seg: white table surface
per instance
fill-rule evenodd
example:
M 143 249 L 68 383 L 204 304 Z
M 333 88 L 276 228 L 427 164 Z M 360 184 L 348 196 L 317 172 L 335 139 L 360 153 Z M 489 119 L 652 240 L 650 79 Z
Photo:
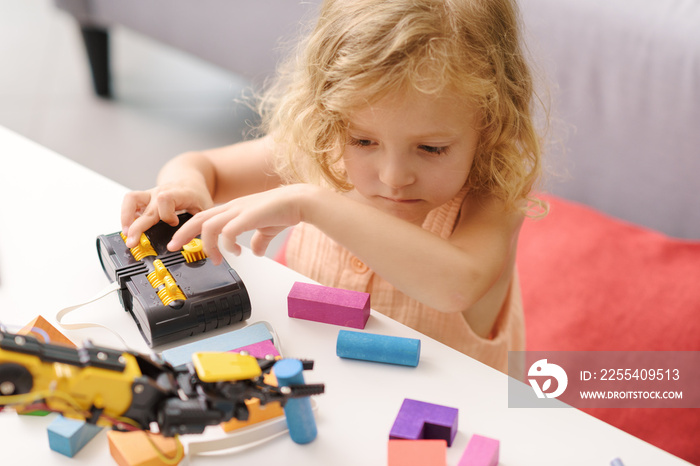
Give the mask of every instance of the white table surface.
M 252 301 L 252 317 L 248 322 L 269 321 L 278 333 L 285 356 L 314 359 L 315 369 L 304 373 L 307 383 L 325 382 L 326 393 L 316 397 L 318 437 L 308 445 L 297 445 L 286 435 L 260 446 L 233 454 L 195 457 L 192 464 L 369 465 L 386 464 L 388 434 L 404 397 L 459 408 L 459 431 L 447 457 L 447 465 L 456 465 L 471 435 L 476 433 L 501 440 L 500 465 L 609 465 L 612 459 L 620 457 L 626 466 L 689 464 L 573 408 L 555 409 L 514 409 L 507 406 L 507 376 L 373 311 L 366 328 L 368 332 L 422 339 L 421 363 L 415 368 L 339 359 L 335 354 L 336 335 L 342 327 L 287 318 L 286 297 L 294 281 L 310 281 L 269 259 L 254 257 L 247 249 L 241 257 L 227 257 L 246 285 Z M 0 189 L 3 206 L 0 221 L 0 322 L 16 330 L 40 314 L 53 323 L 59 309 L 88 300 L 108 285 L 95 251 L 96 236 L 120 230 L 119 207 L 126 188 L 5 129 L 0 128 Z M 0 413 L 0 441 L 3 449 L 0 464 L 115 464 L 109 453 L 105 429 L 72 459 L 50 450 L 45 429 L 54 417 L 18 416 L 8 411 Z M 131 317 L 123 310 L 115 293 L 68 315 L 63 322 L 97 322 L 115 329 L 135 351 L 149 352 Z M 119 343 L 107 330 L 63 331 L 76 342 L 89 338 L 99 344 L 118 347 Z

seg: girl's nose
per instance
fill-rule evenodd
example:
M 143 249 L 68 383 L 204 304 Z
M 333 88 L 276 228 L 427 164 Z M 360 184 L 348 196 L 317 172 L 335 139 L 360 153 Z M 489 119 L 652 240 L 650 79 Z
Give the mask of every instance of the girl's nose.
M 379 178 L 382 183 L 394 189 L 402 188 L 410 185 L 414 183 L 416 179 L 415 174 L 413 170 L 408 162 L 407 158 L 398 154 L 386 154 L 379 169 Z

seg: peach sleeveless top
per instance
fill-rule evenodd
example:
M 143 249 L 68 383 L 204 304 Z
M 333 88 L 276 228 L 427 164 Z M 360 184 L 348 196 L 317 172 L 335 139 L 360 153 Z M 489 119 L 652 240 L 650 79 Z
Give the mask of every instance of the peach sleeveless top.
M 296 226 L 290 234 L 286 247 L 286 263 L 289 267 L 326 286 L 341 288 L 370 293 L 371 308 L 492 367 L 507 373 L 508 369 L 508 351 L 524 351 L 525 341 L 523 308 L 517 270 L 513 271 L 513 279 L 490 338 L 486 339 L 474 334 L 461 313 L 443 313 L 428 307 L 404 294 L 372 271 L 365 264 L 312 225 L 302 223 Z M 430 212 L 423 224 L 423 228 L 445 239 L 449 238 L 455 228 L 462 203 L 466 194 L 465 188 L 455 198 Z M 411 264 L 411 257 L 406 257 L 406 266 L 420 267 L 420 264 Z

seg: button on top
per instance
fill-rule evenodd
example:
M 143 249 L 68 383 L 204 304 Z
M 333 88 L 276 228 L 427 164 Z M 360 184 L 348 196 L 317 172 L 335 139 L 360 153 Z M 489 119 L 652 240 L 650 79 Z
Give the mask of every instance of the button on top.
M 369 267 L 364 263 L 354 256 L 351 260 L 351 266 L 353 271 L 357 273 L 364 273 L 368 271 Z
M 197 238 L 193 238 L 190 242 L 183 246 L 182 253 L 188 263 L 189 263 L 205 259 L 207 257 L 203 250 L 203 245 L 201 239 Z

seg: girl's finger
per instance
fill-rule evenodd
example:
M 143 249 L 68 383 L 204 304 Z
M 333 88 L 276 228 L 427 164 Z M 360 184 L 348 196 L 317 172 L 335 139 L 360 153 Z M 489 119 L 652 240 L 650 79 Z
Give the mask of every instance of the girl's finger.
M 270 243 L 279 232 L 273 234 L 269 230 L 265 229 L 265 231 L 261 230 L 256 230 L 253 235 L 250 243 L 251 249 L 255 255 L 260 256 L 264 255 Z
M 219 236 L 222 230 L 238 213 L 228 210 L 227 210 L 212 216 L 203 222 L 201 226 L 201 237 L 205 253 L 211 258 L 215 264 L 219 264 L 222 257 L 218 247 Z
M 140 238 L 143 233 L 158 222 L 159 218 L 157 212 L 153 209 L 147 208 L 142 215 L 135 219 L 128 230 L 126 245 L 131 248 L 139 244 Z
M 146 191 L 136 191 L 134 192 L 130 192 L 125 195 L 122 203 L 121 214 L 121 222 L 123 231 L 128 231 L 128 229 L 138 217 L 137 212 L 149 203 L 151 196 L 150 192 Z
M 156 198 L 156 201 L 159 218 L 171 226 L 177 226 L 179 223 L 179 219 L 176 213 L 178 209 L 177 205 L 178 203 L 171 193 L 164 192 L 159 194 Z
M 177 251 L 179 250 L 201 232 L 202 223 L 209 218 L 209 211 L 204 211 L 195 215 L 182 225 L 174 234 L 167 246 L 167 249 L 171 251 Z
M 241 254 L 241 246 L 237 243 L 237 238 L 233 238 L 228 236 L 222 236 L 222 239 L 221 239 L 224 249 L 231 252 L 237 256 Z

